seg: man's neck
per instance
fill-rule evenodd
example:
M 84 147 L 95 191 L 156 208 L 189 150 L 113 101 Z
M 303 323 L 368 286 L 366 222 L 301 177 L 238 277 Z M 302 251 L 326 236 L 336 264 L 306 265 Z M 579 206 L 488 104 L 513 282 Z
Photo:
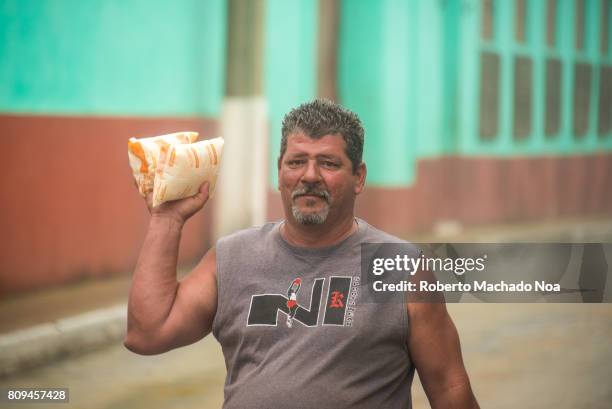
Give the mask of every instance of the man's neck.
M 356 231 L 358 227 L 357 223 L 353 215 L 331 226 L 327 226 L 326 223 L 319 225 L 303 225 L 291 220 L 285 220 L 280 229 L 280 234 L 286 241 L 295 246 L 306 247 L 325 247 L 334 245 L 342 241 Z

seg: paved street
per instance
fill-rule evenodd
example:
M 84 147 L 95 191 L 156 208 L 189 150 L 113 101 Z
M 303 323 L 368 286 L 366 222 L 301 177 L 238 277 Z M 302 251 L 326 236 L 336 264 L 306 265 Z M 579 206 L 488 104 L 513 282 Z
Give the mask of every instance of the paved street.
M 64 407 L 84 409 L 157 408 L 220 408 L 223 398 L 223 379 L 226 372 L 221 351 L 214 338 L 209 337 L 199 343 L 158 356 L 140 356 L 132 353 L 119 344 L 105 349 L 76 358 L 67 360 L 11 378 L 0 381 L 2 387 L 14 386 L 65 387 L 70 388 L 70 404 L 14 404 L 14 408 L 60 408 Z
M 448 306 L 461 334 L 464 357 L 477 396 L 483 408 L 506 409 L 521 407 L 567 409 L 607 409 L 612 398 L 612 305 L 556 304 L 462 304 Z M 220 349 L 213 337 L 209 337 L 200 343 L 159 356 L 142 357 L 131 353 L 118 345 L 9 378 L 0 380 L 0 386 L 43 387 L 70 387 L 70 405 L 16 404 L 2 407 L 29 408 L 129 409 L 149 408 L 205 409 L 221 407 L 225 369 Z M 414 390 L 414 408 L 428 408 L 426 400 L 417 380 Z

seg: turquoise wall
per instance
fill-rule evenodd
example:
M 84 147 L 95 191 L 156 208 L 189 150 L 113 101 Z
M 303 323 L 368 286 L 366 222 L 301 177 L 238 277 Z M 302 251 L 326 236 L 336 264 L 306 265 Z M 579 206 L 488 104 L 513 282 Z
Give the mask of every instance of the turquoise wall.
M 269 162 L 269 178 L 272 188 L 276 187 L 278 182 L 277 167 L 277 160 L 280 152 L 281 126 L 284 115 L 291 109 L 302 103 L 309 101 L 316 97 L 317 36 L 318 28 L 318 0 L 266 0 L 265 28 L 265 94 L 268 104 L 268 113 L 270 129 Z
M 446 32 L 444 21 L 444 14 L 440 12 L 440 2 L 391 0 L 342 1 L 339 59 L 339 92 L 341 102 L 361 115 L 366 131 L 366 138 L 364 158 L 369 169 L 368 180 L 372 184 L 389 187 L 406 186 L 415 180 L 415 162 L 418 157 L 438 155 L 449 151 L 453 142 L 447 129 L 450 119 L 444 122 L 446 101 L 450 101 L 447 95 L 451 88 L 445 88 L 443 80 L 447 74 L 443 61 L 444 36 Z
M 577 0 L 557 0 L 556 5 L 556 43 L 550 47 L 546 42 L 546 1 L 527 1 L 527 17 L 525 21 L 526 41 L 520 42 L 515 39 L 516 11 L 513 1 L 493 0 L 493 38 L 489 40 L 481 39 L 480 31 L 483 9 L 481 1 L 471 0 L 474 7 L 470 13 L 463 13 L 461 22 L 463 39 L 462 48 L 464 54 L 460 76 L 464 98 L 460 107 L 462 120 L 461 124 L 459 153 L 470 155 L 493 155 L 497 156 L 589 153 L 605 150 L 612 150 L 612 133 L 601 135 L 597 133 L 600 86 L 600 66 L 612 66 L 612 52 L 602 53 L 600 48 L 601 10 L 604 5 L 609 8 L 608 37 L 612 39 L 612 3 L 608 0 L 584 0 L 584 50 L 578 50 L 575 45 Z M 479 95 L 481 74 L 479 64 L 481 52 L 490 52 L 500 56 L 500 97 L 498 134 L 490 140 L 480 140 L 478 128 Z M 531 133 L 522 140 L 517 140 L 513 134 L 513 96 L 515 84 L 514 63 L 517 57 L 527 57 L 532 63 Z M 545 134 L 545 65 L 548 58 L 561 60 L 561 124 L 559 133 L 548 138 Z M 588 129 L 583 137 L 578 137 L 574 134 L 573 121 L 575 64 L 588 64 L 591 68 Z M 612 106 L 607 106 L 608 115 L 612 115 Z
M 224 0 L 89 0 L 2 0 L 0 4 L 0 112 L 20 113 L 94 115 L 185 116 L 216 116 L 219 112 L 224 90 L 226 19 L 226 4 Z
M 414 13 L 416 2 L 366 0 L 362 1 L 342 1 L 341 14 L 338 78 L 339 96 L 342 103 L 359 114 L 363 122 L 365 130 L 364 160 L 368 167 L 368 182 L 373 184 L 404 185 L 413 179 L 413 159 L 415 155 L 416 127 L 414 99 L 410 98 L 410 90 L 415 88 L 416 66 L 411 61 L 416 51 Z
M 602 55 L 598 46 L 603 0 L 585 0 L 585 50 L 578 52 L 573 48 L 575 0 L 558 0 L 558 45 L 551 48 L 544 44 L 546 1 L 528 1 L 527 42 L 520 44 L 513 39 L 515 16 L 514 1 L 494 0 L 494 37 L 486 41 L 481 38 L 483 0 L 341 0 L 340 5 L 338 64 L 337 80 L 340 102 L 360 114 L 366 129 L 365 159 L 369 169 L 369 184 L 396 188 L 412 184 L 416 178 L 417 160 L 457 154 L 497 156 L 587 153 L 602 150 L 612 150 L 612 135 L 596 135 L 600 66 L 612 66 L 612 51 Z M 219 116 L 224 93 L 227 7 L 226 0 L 0 0 L 0 112 L 34 114 L 174 116 Z M 270 122 L 269 179 L 273 187 L 277 184 L 277 165 L 282 117 L 293 107 L 316 96 L 318 0 L 266 0 L 265 5 L 264 88 Z M 479 137 L 480 57 L 483 52 L 497 53 L 500 58 L 499 133 L 486 141 Z M 512 137 L 514 61 L 517 56 L 532 58 L 532 132 L 520 142 Z M 558 57 L 562 62 L 562 125 L 556 137 L 543 137 L 545 59 Z M 577 62 L 587 62 L 593 67 L 588 133 L 580 139 L 572 135 L 573 66 Z M 607 25 L 612 27 L 612 10 Z
M 343 0 L 341 4 L 340 40 L 338 82 L 341 102 L 358 113 L 362 117 L 366 130 L 365 160 L 369 168 L 368 180 L 373 184 L 387 187 L 406 186 L 414 183 L 417 159 L 449 155 L 506 157 L 511 156 L 578 154 L 612 149 L 612 134 L 597 135 L 600 83 L 600 66 L 612 66 L 612 52 L 602 53 L 600 47 L 601 13 L 603 5 L 612 8 L 610 0 L 585 0 L 585 47 L 577 52 L 574 39 L 576 0 L 560 0 L 556 2 L 558 45 L 551 48 L 546 45 L 546 1 L 527 0 L 525 25 L 526 41 L 521 43 L 515 39 L 516 0 L 492 0 L 494 36 L 492 40 L 482 40 L 483 0 L 408 1 L 400 0 Z M 499 82 L 498 133 L 487 141 L 479 136 L 480 90 L 492 84 L 481 84 L 480 59 L 483 52 L 495 53 L 500 59 Z M 531 60 L 530 134 L 521 139 L 513 137 L 514 99 L 514 63 L 519 56 Z M 548 58 L 558 58 L 562 61 L 561 100 L 561 131 L 554 137 L 545 137 L 545 63 Z M 572 119 L 575 64 L 589 64 L 592 74 L 589 91 L 589 111 L 588 130 L 582 138 L 574 135 Z M 612 9 L 608 14 L 608 38 L 612 38 Z M 612 116 L 612 107 L 606 106 L 603 111 Z

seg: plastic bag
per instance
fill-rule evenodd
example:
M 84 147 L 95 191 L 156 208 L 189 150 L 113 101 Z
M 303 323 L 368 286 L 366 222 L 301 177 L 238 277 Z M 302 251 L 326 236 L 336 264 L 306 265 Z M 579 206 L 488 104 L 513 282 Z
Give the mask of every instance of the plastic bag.
M 140 139 L 130 138 L 128 142 L 128 156 L 133 175 L 137 183 L 139 192 L 143 197 L 148 193 L 153 191 L 155 174 L 159 159 L 164 159 L 170 146 L 174 144 L 189 144 L 195 142 L 198 136 L 198 132 L 180 132 L 170 134 Z
M 187 144 L 174 144 L 169 146 L 166 154 L 160 156 L 156 170 L 153 193 L 153 206 L 155 207 L 167 201 L 190 197 L 197 193 L 202 183 L 209 182 L 209 196 L 213 197 L 224 144 L 223 137 Z

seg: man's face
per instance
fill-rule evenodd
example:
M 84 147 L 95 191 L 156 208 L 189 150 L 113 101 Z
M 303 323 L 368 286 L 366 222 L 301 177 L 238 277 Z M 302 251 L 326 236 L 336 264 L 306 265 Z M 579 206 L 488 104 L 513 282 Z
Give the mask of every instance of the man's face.
M 301 132 L 296 132 L 288 135 L 287 148 L 279 164 L 279 187 L 285 211 L 286 217 L 292 217 L 299 223 L 303 225 L 311 225 L 322 224 L 329 220 L 330 223 L 352 216 L 355 198 L 362 190 L 365 179 L 365 165 L 361 164 L 354 174 L 352 164 L 345 151 L 346 143 L 341 135 L 327 135 L 317 139 L 313 139 Z

